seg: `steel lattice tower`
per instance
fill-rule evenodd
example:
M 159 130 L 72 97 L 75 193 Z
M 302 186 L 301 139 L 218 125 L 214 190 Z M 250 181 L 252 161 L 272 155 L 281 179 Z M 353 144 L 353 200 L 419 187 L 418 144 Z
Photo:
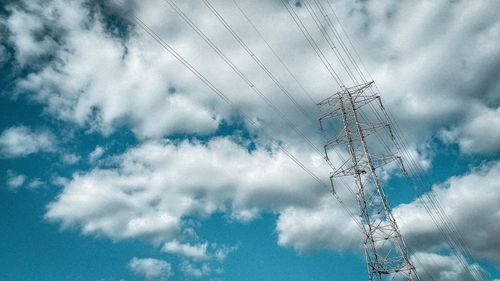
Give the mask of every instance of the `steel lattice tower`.
M 333 177 L 353 176 L 356 184 L 356 196 L 361 211 L 360 215 L 362 225 L 364 250 L 368 271 L 369 281 L 400 280 L 420 280 L 412 263 L 409 252 L 401 235 L 384 192 L 378 172 L 378 168 L 393 161 L 397 161 L 405 173 L 401 158 L 395 154 L 387 155 L 375 155 L 369 149 L 366 138 L 380 129 L 387 129 L 393 139 L 393 136 L 389 121 L 379 123 L 361 122 L 364 116 L 360 112 L 361 108 L 375 102 L 383 111 L 383 106 L 379 96 L 368 90 L 374 82 L 364 84 L 341 90 L 332 96 L 318 103 L 322 113 L 319 119 L 321 131 L 327 129 L 325 121 L 329 119 L 337 119 L 342 127 L 335 138 L 328 139 L 324 146 L 327 160 L 329 160 L 328 152 L 332 147 L 342 145 L 346 146 L 350 156 L 343 164 L 331 173 L 332 192 L 335 192 Z

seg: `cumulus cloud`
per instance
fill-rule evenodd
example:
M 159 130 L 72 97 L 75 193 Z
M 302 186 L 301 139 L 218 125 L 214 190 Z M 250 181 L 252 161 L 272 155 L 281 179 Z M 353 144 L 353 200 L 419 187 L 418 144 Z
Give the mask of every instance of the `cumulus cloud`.
M 430 278 L 437 281 L 449 281 L 453 280 L 460 281 L 466 281 L 471 280 L 471 275 L 469 273 L 455 256 L 448 256 L 424 252 L 418 252 L 412 255 L 412 258 L 416 264 L 416 268 L 418 273 L 421 278 Z M 476 264 L 469 265 L 472 269 L 480 272 L 481 268 Z
M 148 280 L 155 280 L 164 281 L 169 279 L 169 277 L 173 275 L 171 266 L 168 262 L 161 260 L 150 258 L 141 258 L 133 257 L 129 262 L 128 266 L 132 272 L 145 278 Z
M 209 257 L 207 251 L 208 243 L 193 245 L 182 243 L 176 240 L 166 242 L 162 248 L 162 251 L 173 254 L 180 255 L 180 256 L 197 260 L 207 260 Z
M 494 153 L 499 150 L 500 136 L 495 132 L 485 133 L 484 128 L 498 124 L 498 109 L 500 105 L 499 82 L 496 78 L 500 65 L 500 53 L 496 39 L 500 34 L 500 22 L 491 8 L 498 8 L 499 3 L 491 0 L 487 3 L 449 2 L 409 2 L 387 1 L 382 3 L 365 2 L 354 5 L 346 0 L 336 6 L 347 28 L 359 44 L 361 54 L 379 85 L 388 106 L 402 125 L 404 131 L 414 141 L 433 135 L 441 129 L 455 128 L 458 132 L 456 141 L 465 153 Z
M 224 261 L 231 252 L 238 250 L 239 247 L 237 246 L 219 246 L 215 243 L 212 244 L 212 245 L 215 250 L 215 251 L 213 255 L 214 259 L 220 262 Z
M 105 152 L 104 148 L 100 146 L 96 146 L 94 150 L 90 153 L 88 157 L 90 162 L 93 163 L 99 159 L 104 153 Z
M 193 244 L 187 243 L 182 243 L 175 239 L 165 243 L 161 250 L 168 253 L 176 255 L 184 259 L 188 259 L 192 261 L 196 261 L 198 262 L 202 261 L 209 265 L 208 261 L 223 262 L 231 252 L 238 250 L 238 246 L 233 246 L 219 245 L 215 242 L 210 244 L 210 246 L 208 242 Z
M 242 111 L 259 121 L 259 130 L 306 150 L 304 140 L 283 124 L 283 120 L 257 96 L 161 1 L 152 5 L 127 0 L 135 14 L 142 18 L 225 93 L 235 101 L 234 108 L 228 108 L 140 29 L 129 22 L 124 36 L 107 27 L 101 14 L 92 14 L 81 3 L 54 0 L 43 6 L 33 3 L 22 7 L 11 5 L 8 29 L 10 38 L 20 62 L 34 56 L 33 42 L 41 43 L 40 52 L 50 52 L 55 59 L 42 63 L 40 68 L 18 81 L 19 92 L 31 92 L 30 97 L 44 105 L 56 117 L 106 133 L 126 124 L 139 138 L 154 138 L 179 133 L 208 134 L 215 131 L 223 119 L 231 119 Z M 498 151 L 500 136 L 495 132 L 485 133 L 484 127 L 497 125 L 500 102 L 497 94 L 500 87 L 492 74 L 500 67 L 500 54 L 495 46 L 500 26 L 493 10 L 498 3 L 468 5 L 463 2 L 441 4 L 424 2 L 406 3 L 387 1 L 378 4 L 343 1 L 334 5 L 339 16 L 357 44 L 362 57 L 378 82 L 385 99 L 414 147 L 442 132 L 453 129 L 454 136 L 449 142 L 457 142 L 463 152 L 490 154 Z M 317 125 L 309 120 L 317 118 L 317 110 L 288 76 L 260 39 L 241 18 L 234 5 L 227 3 L 216 4 L 236 31 L 245 35 L 245 40 L 254 52 L 301 103 L 312 118 L 297 114 L 297 109 L 277 87 L 241 49 L 207 9 L 186 3 L 180 6 L 188 11 L 195 22 L 214 27 L 204 30 L 251 80 L 319 147 L 323 137 L 317 131 Z M 316 101 L 336 91 L 331 78 L 305 42 L 283 7 L 268 2 L 258 5 L 242 2 L 242 6 Z M 299 11 L 314 35 L 318 39 L 321 33 L 315 29 L 303 10 Z M 240 216 L 254 217 L 255 211 L 245 210 Z M 23 20 L 36 24 L 18 25 Z M 430 167 L 430 159 L 425 159 L 425 166 Z M 339 75 L 346 75 L 339 66 Z M 275 36 L 276 32 L 288 36 Z
M 437 199 L 439 205 L 456 227 L 463 240 L 463 245 L 471 254 L 474 259 L 486 261 L 496 265 L 500 264 L 499 248 L 500 242 L 498 220 L 500 195 L 498 191 L 500 179 L 500 161 L 485 164 L 464 175 L 451 177 L 443 183 L 434 186 L 429 195 Z M 359 229 L 350 217 L 333 202 L 325 199 L 318 206 L 302 208 L 291 207 L 280 213 L 277 223 L 278 243 L 283 246 L 293 248 L 301 252 L 322 249 L 361 251 L 360 247 L 362 238 Z M 429 215 L 429 211 L 433 214 L 440 212 L 436 205 L 430 204 L 426 196 L 421 196 L 411 203 L 398 205 L 393 211 L 404 238 L 409 248 L 416 252 L 412 258 L 416 263 L 417 268 L 423 277 L 431 275 L 435 280 L 471 280 L 471 276 L 457 257 L 433 253 L 450 251 L 450 245 L 448 239 L 444 237 L 438 227 L 443 229 L 447 227 L 440 221 L 436 224 Z M 477 264 L 468 264 L 470 268 L 479 272 L 484 270 Z M 430 206 L 430 210 L 425 209 Z
M 258 128 L 302 147 L 303 140 L 283 125 L 283 120 L 246 86 L 196 34 L 162 1 L 151 3 L 127 1 L 136 15 L 142 18 L 218 87 L 234 101 L 234 108 L 228 108 L 146 34 L 129 22 L 123 37 L 108 29 L 100 13 L 92 14 L 80 3 L 54 0 L 43 6 L 33 3 L 21 7 L 11 6 L 9 34 L 18 56 L 25 58 L 33 51 L 31 42 L 38 40 L 50 49 L 55 60 L 44 63 L 40 69 L 19 80 L 18 87 L 21 92 L 32 92 L 31 97 L 45 105 L 54 116 L 107 133 L 126 123 L 141 138 L 158 137 L 178 133 L 195 133 L 206 134 L 214 131 L 223 119 L 230 119 L 241 111 L 260 120 L 264 126 Z M 382 89 L 384 98 L 413 144 L 418 144 L 443 130 L 457 129 L 456 141 L 465 153 L 495 153 L 500 139 L 496 133 L 482 135 L 484 124 L 497 124 L 500 101 L 497 96 L 500 86 L 494 78 L 500 66 L 499 48 L 495 48 L 500 26 L 494 12 L 497 2 L 468 4 L 464 2 L 444 3 L 399 3 L 391 0 L 376 4 L 368 2 L 354 4 L 350 1 L 342 1 L 334 5 L 339 16 L 359 47 L 359 51 Z M 319 144 L 321 137 L 317 132 L 317 124 L 309 122 L 317 117 L 317 110 L 291 78 L 283 74 L 284 70 L 260 39 L 231 3 L 219 3 L 215 5 L 238 33 L 245 33 L 245 42 L 305 108 L 309 116 L 298 114 L 295 106 L 243 51 L 206 8 L 185 3 L 180 7 L 189 11 L 188 15 L 200 26 L 210 23 L 211 29 L 203 29 L 253 83 L 314 141 Z M 311 50 L 283 7 L 267 2 L 258 5 L 242 2 L 242 6 L 313 98 L 318 101 L 336 90 L 331 78 Z M 298 10 L 315 38 L 320 38 L 321 32 L 316 29 L 304 11 Z M 40 37 L 34 26 L 43 26 L 45 36 Z M 120 8 L 112 4 L 109 8 L 119 14 Z M 16 25 L 26 20 L 40 24 Z M 339 75 L 347 77 L 342 67 L 338 66 Z M 288 36 L 275 36 L 276 32 Z M 91 46 L 99 46 L 99 52 Z M 65 32 L 50 32 L 60 29 Z
M 33 189 L 38 188 L 44 184 L 42 180 L 38 178 L 34 178 L 36 179 L 31 180 L 28 184 L 29 187 Z
M 493 162 L 482 166 L 465 175 L 452 177 L 445 182 L 433 187 L 432 194 L 440 203 L 441 207 L 453 222 L 465 242 L 465 246 L 475 257 L 488 260 L 496 264 L 500 264 L 500 239 L 498 235 L 500 231 L 498 222 L 500 211 L 499 203 L 500 195 L 498 191 L 500 179 L 500 162 Z M 431 208 L 430 212 L 437 213 L 435 206 L 429 204 L 423 196 L 411 203 L 400 205 L 394 211 L 396 218 L 399 222 L 401 230 L 412 247 L 423 250 L 433 249 L 446 246 L 446 242 L 425 209 L 425 203 Z M 443 224 L 438 226 L 445 227 Z
M 42 20 L 41 16 L 47 15 L 54 11 L 51 6 L 46 6 L 48 9 L 44 12 L 41 6 L 31 2 L 26 2 L 25 9 L 8 9 L 11 13 L 4 23 L 9 32 L 8 38 L 16 47 L 15 55 L 17 62 L 23 65 L 33 60 L 37 60 L 42 56 L 48 54 L 58 47 L 58 44 L 55 38 L 51 37 L 48 28 L 47 23 Z
M 114 239 L 135 238 L 144 238 L 156 241 L 171 241 L 179 237 L 184 227 L 183 217 L 191 216 L 202 219 L 218 211 L 228 212 L 234 219 L 239 219 L 241 213 L 248 213 L 249 209 L 254 216 L 263 210 L 272 211 L 280 211 L 292 205 L 303 206 L 314 204 L 319 197 L 325 196 L 325 189 L 313 181 L 310 177 L 291 162 L 286 155 L 274 149 L 261 148 L 251 151 L 228 138 L 215 138 L 206 144 L 184 141 L 179 143 L 165 142 L 147 142 L 110 159 L 115 161 L 117 167 L 109 168 L 96 168 L 89 172 L 74 174 L 70 180 L 64 183 L 64 190 L 48 207 L 46 219 L 61 222 L 63 226 L 79 226 L 85 234 L 104 235 Z M 318 171 L 328 172 L 319 159 L 297 153 L 307 166 Z M 177 249 L 192 249 L 178 245 Z M 172 252 L 175 245 L 171 244 L 169 248 Z
M 67 153 L 62 155 L 62 162 L 66 164 L 71 165 L 77 163 L 80 159 L 81 157 L 73 153 Z
M 300 252 L 305 252 L 324 249 L 341 250 L 347 250 L 360 249 L 361 241 L 361 230 L 351 217 L 334 201 L 333 197 L 325 196 L 316 207 L 303 208 L 299 207 L 290 207 L 279 214 L 276 229 L 278 233 L 278 244 L 285 247 L 291 247 Z
M 181 270 L 186 276 L 196 278 L 200 278 L 208 275 L 211 274 L 212 270 L 208 264 L 204 263 L 198 266 L 188 261 L 183 261 L 181 264 L 180 268 Z
M 6 183 L 9 188 L 14 189 L 21 187 L 25 182 L 26 180 L 26 176 L 22 174 L 17 174 L 10 170 L 8 170 L 7 173 L 7 181 Z
M 206 133 L 216 129 L 220 118 L 204 104 L 204 99 L 195 97 L 203 93 L 185 92 L 181 89 L 176 89 L 174 83 L 178 66 L 172 67 L 173 58 L 164 56 L 158 45 L 144 44 L 138 40 L 131 41 L 108 34 L 100 16 L 92 17 L 82 3 L 61 1 L 53 1 L 48 7 L 48 12 L 29 13 L 30 20 L 64 29 L 64 40 L 54 50 L 54 57 L 59 59 L 48 63 L 38 72 L 31 73 L 19 83 L 20 92 L 33 92 L 32 98 L 47 106 L 49 112 L 60 118 L 107 133 L 124 123 L 131 124 L 133 130 L 139 137 L 157 137 L 166 134 L 191 132 Z M 31 48 L 15 35 L 24 32 L 28 38 L 31 33 L 26 31 L 24 26 L 11 26 L 10 30 L 17 54 L 30 53 Z M 12 18 L 26 14 L 20 7 L 14 7 Z M 40 3 L 31 5 L 34 9 L 42 11 L 43 9 Z
M 55 139 L 51 132 L 41 130 L 39 131 L 32 131 L 29 127 L 23 126 L 16 126 L 5 129 L 0 135 L 0 152 L 2 156 L 10 158 L 13 157 L 22 157 L 41 151 L 52 151 L 55 147 Z
M 491 128 L 500 128 L 500 107 L 495 109 L 484 108 L 477 114 L 468 120 L 464 122 L 464 126 L 458 130 L 456 140 L 460 146 L 461 150 L 467 153 L 474 153 L 491 154 L 497 152 L 500 146 L 500 130 L 491 130 Z

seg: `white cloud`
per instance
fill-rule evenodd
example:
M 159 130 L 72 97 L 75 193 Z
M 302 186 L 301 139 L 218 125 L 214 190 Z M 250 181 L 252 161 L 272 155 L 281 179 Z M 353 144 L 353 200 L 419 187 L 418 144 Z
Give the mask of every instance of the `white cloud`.
M 354 221 L 344 210 L 340 208 L 338 202 L 334 201 L 333 197 L 325 196 L 316 207 L 300 208 L 302 207 L 290 207 L 283 211 L 279 216 L 276 227 L 278 234 L 278 244 L 287 247 L 291 247 L 300 252 L 325 249 L 342 250 L 360 249 L 361 241 L 361 231 L 358 226 Z
M 465 175 L 452 177 L 442 184 L 434 186 L 432 194 L 439 202 L 444 211 L 453 222 L 465 241 L 465 246 L 475 257 L 488 260 L 496 264 L 500 264 L 500 239 L 498 235 L 500 228 L 498 222 L 500 211 L 500 194 L 499 190 L 500 176 L 500 162 L 493 162 L 480 167 Z M 399 223 L 400 228 L 410 245 L 418 249 L 425 250 L 443 246 L 446 242 L 427 213 L 424 203 L 425 197 L 421 197 L 411 203 L 401 205 L 394 209 L 394 213 Z M 437 212 L 434 206 L 427 203 L 433 213 Z
M 18 9 L 10 9 L 11 13 L 5 22 L 4 22 L 9 31 L 8 39 L 13 43 L 16 48 L 15 56 L 19 64 L 25 64 L 31 61 L 29 60 L 38 60 L 40 56 L 48 54 L 58 47 L 58 43 L 48 34 L 46 24 L 38 15 L 42 16 L 47 15 L 54 11 L 51 6 L 44 6 L 47 8 L 44 13 L 42 7 L 27 1 L 26 10 Z
M 500 250 L 496 245 L 500 245 L 498 220 L 500 212 L 499 202 L 500 162 L 491 162 L 475 169 L 466 174 L 449 178 L 446 182 L 435 186 L 431 192 L 431 196 L 436 197 L 444 211 L 454 224 L 463 239 L 465 248 L 470 252 L 473 259 L 487 261 L 496 265 L 500 264 Z M 277 223 L 278 241 L 280 245 L 293 248 L 301 252 L 322 249 L 361 251 L 360 247 L 361 243 L 360 231 L 350 218 L 339 208 L 337 203 L 325 199 L 315 207 L 307 207 L 303 208 L 291 207 L 280 213 Z M 393 211 L 404 238 L 411 249 L 418 252 L 415 256 L 417 267 L 422 267 L 438 280 L 470 280 L 470 276 L 453 256 L 442 256 L 431 252 L 449 250 L 447 242 L 433 220 L 429 216 L 423 203 L 424 195 L 410 203 L 397 206 Z M 427 202 L 431 213 L 436 214 L 438 210 Z M 471 268 L 483 271 L 478 265 L 472 263 Z M 438 222 L 440 227 L 447 227 Z M 353 213 L 358 213 L 355 207 Z M 348 202 L 347 206 L 354 206 Z
M 35 20 L 65 29 L 63 44 L 55 48 L 55 55 L 58 59 L 48 64 L 37 73 L 32 73 L 18 85 L 21 91 L 32 91 L 34 99 L 47 106 L 49 111 L 61 119 L 71 121 L 84 126 L 89 126 L 107 134 L 123 123 L 131 125 L 134 132 L 140 137 L 160 137 L 166 134 L 190 132 L 207 133 L 216 129 L 220 120 L 217 114 L 208 108 L 204 101 L 205 93 L 185 92 L 181 89 L 174 88 L 179 67 L 172 68 L 173 58 L 164 55 L 159 46 L 141 43 L 142 38 L 128 41 L 107 34 L 99 17 L 92 19 L 85 8 L 77 2 L 53 1 L 50 6 L 54 13 L 38 15 L 34 13 L 29 16 Z M 24 53 L 21 40 L 14 37 L 18 53 Z M 94 47 L 99 45 L 99 52 Z
M 12 189 L 15 189 L 20 187 L 24 184 L 26 180 L 26 176 L 22 174 L 16 174 L 10 170 L 8 170 L 7 173 L 7 186 Z
M 216 249 L 213 255 L 213 256 L 216 260 L 220 262 L 224 261 L 231 252 L 238 250 L 239 247 L 237 246 L 230 246 L 232 247 L 224 246 L 219 247 L 214 243 L 211 245 Z
M 34 189 L 39 187 L 43 185 L 44 183 L 38 178 L 31 180 L 28 184 L 29 187 Z
M 221 262 L 225 260 L 230 253 L 237 250 L 239 248 L 237 246 L 233 246 L 219 245 L 216 243 L 211 243 L 209 246 L 208 242 L 200 243 L 196 244 L 182 243 L 175 239 L 165 243 L 161 250 L 168 253 L 176 255 L 184 259 L 189 259 L 195 261 L 214 261 Z
M 444 129 L 440 132 L 439 136 L 446 144 L 457 143 L 462 151 L 468 154 L 494 154 L 500 146 L 500 133 L 496 130 L 491 130 L 491 128 L 496 128 L 500 126 L 500 107 L 495 109 L 482 106 L 475 106 L 470 115 L 464 122 L 463 126 Z
M 205 144 L 184 141 L 179 143 L 163 142 L 147 142 L 127 151 L 123 154 L 110 159 L 116 163 L 116 168 L 98 168 L 86 173 L 74 174 L 70 181 L 64 182 L 64 190 L 48 207 L 46 216 L 49 220 L 61 222 L 63 226 L 79 226 L 85 234 L 104 235 L 114 239 L 135 238 L 144 238 L 156 241 L 170 241 L 180 237 L 184 225 L 183 218 L 187 216 L 202 219 L 218 211 L 226 212 L 235 217 L 246 210 L 258 210 L 279 211 L 291 206 L 305 206 L 313 204 L 321 197 L 325 195 L 325 189 L 314 182 L 310 177 L 291 162 L 286 155 L 278 151 L 260 147 L 256 150 L 251 152 L 227 138 L 216 138 Z M 311 169 L 326 174 L 327 170 L 319 160 L 307 154 L 295 154 Z
M 73 153 L 67 153 L 62 155 L 62 159 L 63 163 L 70 165 L 77 163 L 80 159 L 81 157 Z
M 135 257 L 130 260 L 128 266 L 132 272 L 133 271 L 136 274 L 144 277 L 148 280 L 155 280 L 164 281 L 169 279 L 173 275 L 171 266 L 168 262 L 161 260 L 150 258 L 139 258 Z
M 0 136 L 0 153 L 5 157 L 22 157 L 41 151 L 53 151 L 55 144 L 54 136 L 49 131 L 33 131 L 29 128 L 25 126 L 16 126 L 5 129 Z
M 54 116 L 107 133 L 127 123 L 138 137 L 149 138 L 184 132 L 206 134 L 214 131 L 222 119 L 228 119 L 242 110 L 251 117 L 257 117 L 265 127 L 259 128 L 296 146 L 303 146 L 303 141 L 283 124 L 282 120 L 269 109 L 163 2 L 151 3 L 129 1 L 137 15 L 143 18 L 225 93 L 235 101 L 235 108 L 228 108 L 223 104 L 146 34 L 139 29 L 130 29 L 127 38 L 119 38 L 104 28 L 99 15 L 90 18 L 87 10 L 78 3 L 53 0 L 43 7 L 34 3 L 27 5 L 28 9 L 12 8 L 10 36 L 19 54 L 30 53 L 30 45 L 36 38 L 33 25 L 14 25 L 26 16 L 26 22 L 41 22 L 49 30 L 61 28 L 66 32 L 59 32 L 64 38 L 57 47 L 51 47 L 57 59 L 20 81 L 18 85 L 20 90 L 32 90 L 34 99 L 47 106 Z M 497 93 L 500 86 L 493 77 L 500 65 L 500 54 L 496 45 L 500 24 L 493 11 L 497 2 L 468 4 L 464 3 L 401 3 L 390 1 L 376 4 L 346 1 L 333 4 L 346 27 L 360 47 L 359 51 L 378 82 L 388 105 L 394 112 L 412 143 L 418 144 L 444 129 L 455 127 L 461 132 L 457 140 L 465 153 L 495 153 L 500 136 L 492 132 L 485 139 L 480 133 L 487 122 L 478 121 L 485 118 L 494 122 L 498 119 L 494 113 L 500 104 Z M 282 7 L 269 3 L 254 5 L 243 1 L 242 5 L 313 97 L 318 100 L 335 90 L 330 78 Z M 210 13 L 202 7 L 190 7 L 189 14 L 198 23 L 210 24 L 213 28 L 204 30 L 255 84 L 278 105 L 291 120 L 318 144 L 321 137 L 317 132 L 317 125 L 300 115 L 273 83 L 241 49 Z M 291 78 L 283 75 L 283 69 L 270 54 L 262 41 L 253 32 L 245 32 L 245 39 L 251 48 L 289 89 L 315 120 L 318 111 L 297 89 Z M 238 32 L 251 30 L 232 4 L 220 2 L 217 7 Z M 48 32 L 41 42 L 51 42 L 52 33 Z M 312 34 L 318 38 L 320 33 L 310 25 Z M 344 77 L 343 69 L 339 66 L 337 70 Z M 98 52 L 91 46 L 100 46 Z M 276 32 L 288 36 L 275 36 Z
M 89 154 L 89 160 L 92 164 L 93 163 L 99 159 L 104 153 L 105 152 L 104 148 L 100 146 L 96 146 L 94 150 Z
M 359 46 L 358 50 L 378 83 L 387 106 L 399 121 L 406 134 L 413 143 L 433 135 L 440 129 L 455 127 L 460 133 L 458 141 L 465 153 L 493 153 L 498 151 L 500 138 L 496 132 L 492 132 L 484 139 L 479 131 L 489 123 L 496 124 L 494 113 L 500 105 L 499 84 L 496 74 L 500 68 L 500 50 L 497 39 L 500 34 L 500 21 L 493 11 L 499 8 L 499 3 L 494 1 L 470 3 L 466 2 L 415 2 L 385 1 L 381 3 L 365 2 L 353 5 L 349 0 L 334 4 L 339 15 Z
M 189 277 L 200 278 L 208 275 L 213 271 L 207 263 L 204 263 L 198 266 L 188 261 L 183 261 L 181 264 L 180 268 L 182 272 Z
M 474 116 L 466 121 L 464 125 L 461 129 L 458 136 L 458 142 L 462 151 L 469 153 L 479 153 L 488 154 L 497 152 L 500 146 L 500 130 L 492 129 L 493 128 L 500 128 L 500 107 L 495 109 L 483 108 Z
M 417 271 L 421 279 L 425 280 L 446 281 L 465 281 L 472 280 L 471 274 L 469 273 L 455 256 L 446 256 L 433 253 L 422 252 L 418 252 L 412 255 L 412 259 L 414 260 Z M 476 264 L 468 265 L 471 269 L 480 272 L 482 269 Z
M 27 57 L 36 38 L 35 25 L 50 30 L 63 29 L 61 41 L 50 31 L 40 42 L 59 42 L 58 46 L 49 48 L 56 58 L 18 82 L 19 91 L 33 91 L 31 97 L 45 105 L 54 116 L 108 133 L 126 123 L 139 138 L 159 137 L 177 133 L 195 133 L 206 134 L 214 131 L 222 119 L 228 119 L 242 111 L 264 125 L 257 131 L 264 131 L 278 139 L 283 139 L 297 147 L 304 147 L 304 142 L 243 83 L 162 1 L 152 3 L 129 1 L 137 15 L 144 19 L 236 103 L 234 108 L 228 108 L 139 28 L 131 28 L 127 38 L 120 38 L 105 28 L 99 13 L 91 18 L 87 9 L 78 3 L 54 0 L 45 5 L 30 3 L 25 9 L 11 8 L 10 38 L 20 56 Z M 483 137 L 484 118 L 496 124 L 500 101 L 497 94 L 500 87 L 493 75 L 500 66 L 500 54 L 496 46 L 500 23 L 493 12 L 497 2 L 487 4 L 407 2 L 385 1 L 379 4 L 345 1 L 333 4 L 345 26 L 360 47 L 359 51 L 378 82 L 386 100 L 413 145 L 418 145 L 444 129 L 455 128 L 460 132 L 456 140 L 465 153 L 495 153 L 500 137 L 494 132 Z M 282 7 L 268 2 L 259 5 L 243 2 L 241 4 L 312 96 L 318 100 L 335 90 L 330 78 Z M 317 132 L 317 125 L 300 115 L 273 83 L 241 49 L 210 13 L 202 7 L 189 7 L 189 14 L 196 22 L 213 27 L 204 30 L 238 66 L 270 99 L 318 145 L 322 137 Z M 232 4 L 218 2 L 217 7 L 238 32 L 245 33 L 245 41 L 306 109 L 314 120 L 317 116 L 317 108 L 305 98 L 271 55 L 262 41 L 253 33 Z M 27 22 L 40 22 L 44 24 L 22 26 L 14 24 L 25 17 Z M 320 33 L 311 26 L 311 33 L 318 38 Z M 342 68 L 337 71 L 345 77 Z M 274 36 L 278 33 L 288 36 Z
M 193 245 L 182 243 L 176 240 L 166 242 L 162 248 L 162 251 L 169 253 L 178 255 L 187 258 L 198 260 L 205 260 L 209 259 L 207 251 L 208 243 L 206 242 L 202 244 Z

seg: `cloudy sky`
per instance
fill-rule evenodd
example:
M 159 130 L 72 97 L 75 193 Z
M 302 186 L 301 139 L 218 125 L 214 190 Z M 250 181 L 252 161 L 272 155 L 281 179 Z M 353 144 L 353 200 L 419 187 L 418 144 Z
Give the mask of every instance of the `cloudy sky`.
M 334 53 L 342 47 L 331 32 L 335 50 L 323 36 L 324 30 L 317 28 L 314 19 L 332 23 L 367 78 L 375 81 L 385 106 L 392 114 L 395 128 L 406 140 L 401 150 L 417 164 L 406 163 L 408 169 L 423 175 L 406 180 L 394 167 L 383 170 L 383 185 L 422 280 L 455 281 L 474 280 L 467 269 L 481 273 L 485 280 L 500 281 L 500 83 L 500 1 L 284 1 L 174 1 L 162 0 L 82 1 L 45 0 L 5 1 L 0 5 L 0 110 L 0 206 L 0 280 L 367 280 L 359 228 L 346 210 L 359 214 L 354 196 L 345 187 L 337 190 L 344 206 L 331 196 L 328 189 L 300 167 L 297 162 L 327 183 L 331 169 L 316 150 L 326 139 L 317 122 L 320 112 L 315 104 L 340 89 L 331 70 L 347 87 L 355 84 Z M 440 231 L 450 224 L 466 255 L 463 259 L 451 249 L 450 239 Z M 347 152 L 340 147 L 331 162 L 338 166 Z M 446 220 L 436 220 L 428 214 L 445 214 Z M 306 26 L 305 36 L 292 16 Z M 332 65 L 327 68 L 317 51 Z M 325 17 L 317 7 L 324 6 Z

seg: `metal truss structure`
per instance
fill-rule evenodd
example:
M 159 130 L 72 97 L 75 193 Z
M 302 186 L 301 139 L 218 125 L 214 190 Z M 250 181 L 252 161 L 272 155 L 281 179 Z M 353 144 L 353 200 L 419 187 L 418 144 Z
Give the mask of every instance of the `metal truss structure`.
M 350 154 L 349 158 L 331 173 L 332 189 L 335 193 L 334 178 L 348 176 L 354 177 L 356 188 L 356 195 L 359 206 L 363 232 L 363 243 L 368 271 L 369 281 L 404 280 L 420 280 L 417 274 L 409 253 L 387 200 L 378 171 L 380 167 L 394 161 L 400 165 L 404 173 L 406 173 L 400 157 L 396 154 L 384 155 L 377 155 L 370 151 L 366 138 L 380 130 L 387 130 L 390 136 L 394 138 L 389 121 L 378 123 L 364 122 L 361 109 L 366 106 L 374 107 L 374 103 L 383 110 L 383 106 L 379 96 L 369 89 L 374 83 L 369 82 L 341 90 L 332 96 L 318 103 L 322 113 L 319 119 L 321 131 L 325 131 L 327 127 L 327 121 L 340 123 L 341 128 L 336 137 L 327 140 L 324 146 L 326 158 L 329 159 L 328 151 L 337 146 L 344 146 Z

